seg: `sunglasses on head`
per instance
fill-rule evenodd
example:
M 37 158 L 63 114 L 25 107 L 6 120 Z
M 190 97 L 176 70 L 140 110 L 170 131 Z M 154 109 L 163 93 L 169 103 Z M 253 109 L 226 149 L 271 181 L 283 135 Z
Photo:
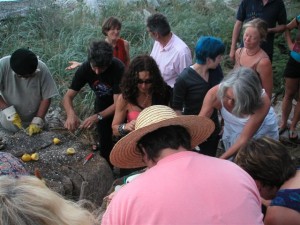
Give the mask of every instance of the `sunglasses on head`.
M 142 83 L 149 84 L 150 84 L 154 81 L 151 79 L 145 79 L 147 80 L 138 79 L 137 82 L 139 84 L 144 84 Z

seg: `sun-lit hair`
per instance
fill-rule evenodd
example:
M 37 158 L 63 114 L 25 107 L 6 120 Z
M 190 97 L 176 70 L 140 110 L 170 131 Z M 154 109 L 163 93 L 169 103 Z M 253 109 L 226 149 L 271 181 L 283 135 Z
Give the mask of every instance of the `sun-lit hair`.
M 261 41 L 266 41 L 267 36 L 268 32 L 268 24 L 263 20 L 259 18 L 256 18 L 244 24 L 243 27 L 243 28 L 245 32 L 246 28 L 251 27 L 256 28 L 260 35 Z
M 248 172 L 253 179 L 261 182 L 263 186 L 275 187 L 279 188 L 286 181 L 295 175 L 296 171 L 296 165 L 285 146 L 278 141 L 267 137 L 262 137 L 264 138 L 250 140 L 245 146 L 241 147 L 236 157 L 235 158 L 235 162 L 247 172 Z
M 261 83 L 257 75 L 253 69 L 244 67 L 238 67 L 230 72 L 223 80 L 220 84 L 218 92 L 218 96 L 221 101 L 223 100 L 227 89 L 231 88 L 233 92 L 234 98 L 235 103 L 232 112 L 235 116 L 241 117 L 252 114 L 258 109 L 262 106 L 263 102 L 262 95 L 262 88 Z
M 213 60 L 214 61 L 218 55 L 220 55 L 224 54 L 225 50 L 225 46 L 221 39 L 210 36 L 203 36 L 201 37 L 200 37 L 196 44 L 195 51 L 196 63 L 201 64 L 206 64 L 207 57 Z
M 7 176 L 0 176 L 0 224 L 7 225 L 93 225 L 97 223 L 91 213 L 84 209 L 72 201 L 66 200 L 61 196 L 47 187 L 42 181 L 35 177 L 31 176 L 22 176 L 18 178 L 15 178 Z
M 102 33 L 106 36 L 107 36 L 107 32 L 111 29 L 117 28 L 117 29 L 121 30 L 122 24 L 118 18 L 112 16 L 112 17 L 107 18 L 103 23 L 102 26 Z
M 131 62 L 123 77 L 121 84 L 121 89 L 123 97 L 127 101 L 132 104 L 137 105 L 137 100 L 139 93 L 138 85 L 139 73 L 143 71 L 148 71 L 150 76 L 149 78 L 152 80 L 150 91 L 152 95 L 156 96 L 162 99 L 166 97 L 165 95 L 167 86 L 162 77 L 158 66 L 155 60 L 151 56 L 147 55 L 141 55 L 134 58 Z

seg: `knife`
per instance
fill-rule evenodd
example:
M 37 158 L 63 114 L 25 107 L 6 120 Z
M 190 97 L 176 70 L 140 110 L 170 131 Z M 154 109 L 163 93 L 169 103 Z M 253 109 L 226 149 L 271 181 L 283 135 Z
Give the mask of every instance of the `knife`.
M 89 153 L 91 154 L 88 154 L 83 162 L 83 166 L 84 165 L 94 156 L 94 153 Z

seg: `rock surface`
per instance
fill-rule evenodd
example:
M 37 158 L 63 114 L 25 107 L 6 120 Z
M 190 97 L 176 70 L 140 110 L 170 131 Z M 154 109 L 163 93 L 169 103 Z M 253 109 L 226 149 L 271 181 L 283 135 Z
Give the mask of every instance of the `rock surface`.
M 86 156 L 92 152 L 91 144 L 93 143 L 91 130 L 80 133 L 78 137 L 64 129 L 60 123 L 60 127 L 56 121 L 56 127 L 50 122 L 51 127 L 39 134 L 34 135 L 30 137 L 22 130 L 16 133 L 11 133 L 1 129 L 0 134 L 5 144 L 5 151 L 10 153 L 19 158 L 25 153 L 31 154 L 37 152 L 40 158 L 36 161 L 24 162 L 26 168 L 32 175 L 37 167 L 48 186 L 59 193 L 68 198 L 75 200 L 87 199 L 100 206 L 104 197 L 105 197 L 113 182 L 113 173 L 105 159 L 101 157 L 99 152 L 94 152 L 94 156 L 83 166 L 83 162 Z M 66 150 L 71 147 L 77 151 L 74 155 L 67 155 Z M 57 145 L 53 144 L 53 138 L 58 138 L 62 141 Z

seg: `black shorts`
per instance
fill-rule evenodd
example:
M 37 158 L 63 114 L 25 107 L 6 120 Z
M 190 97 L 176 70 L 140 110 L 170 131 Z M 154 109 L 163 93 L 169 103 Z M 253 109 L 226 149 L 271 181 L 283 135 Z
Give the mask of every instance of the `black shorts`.
M 296 79 L 300 78 L 300 62 L 298 62 L 295 60 L 290 56 L 288 61 L 286 65 L 286 67 L 284 71 L 284 77 L 288 78 L 292 78 Z

